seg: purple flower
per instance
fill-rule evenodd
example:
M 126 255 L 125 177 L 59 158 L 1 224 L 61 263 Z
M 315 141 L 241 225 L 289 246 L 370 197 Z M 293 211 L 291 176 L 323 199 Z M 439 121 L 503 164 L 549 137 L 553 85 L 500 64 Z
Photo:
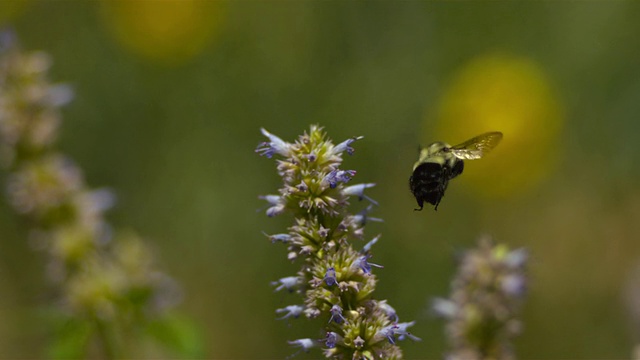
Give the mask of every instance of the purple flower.
M 285 206 L 284 199 L 277 195 L 266 195 L 264 196 L 259 196 L 259 198 L 265 200 L 271 204 L 271 207 L 267 208 L 266 213 L 268 217 L 273 217 L 280 214 L 284 212 Z
M 307 185 L 304 181 L 300 181 L 302 182 L 296 186 L 296 189 L 301 192 L 305 192 L 308 191 L 308 187 Z
M 354 339 L 353 343 L 356 349 L 360 349 L 364 346 L 365 342 L 360 336 L 358 336 Z
M 357 140 L 359 140 L 363 138 L 363 136 L 357 136 L 359 137 L 355 137 L 348 139 L 337 145 L 331 151 L 335 154 L 339 154 L 345 151 L 350 155 L 353 155 L 354 151 L 354 150 L 350 145 Z
M 359 257 L 353 262 L 352 267 L 356 267 L 361 269 L 365 274 L 370 274 L 371 272 L 371 268 L 372 266 L 380 268 L 383 268 L 383 266 L 377 264 L 369 263 L 367 259 L 371 257 L 371 255 L 364 255 Z
M 361 226 L 365 226 L 368 221 L 379 222 L 383 222 L 383 219 L 373 217 L 369 217 L 368 214 L 372 209 L 373 208 L 370 204 L 367 208 L 361 211 L 357 214 L 353 216 L 353 222 Z
M 367 253 L 371 250 L 372 246 L 376 244 L 379 239 L 380 239 L 381 235 L 378 235 L 375 237 L 366 244 L 363 247 L 360 252 L 363 253 Z
M 308 154 L 307 153 L 306 157 L 309 162 L 315 162 L 317 158 L 317 155 L 314 153 L 312 152 Z
M 270 133 L 262 127 L 261 130 L 262 134 L 266 136 L 271 141 L 262 143 L 256 148 L 255 152 L 262 156 L 266 156 L 267 158 L 271 158 L 275 154 L 279 154 L 286 157 L 290 156 L 291 148 L 291 144 L 284 141 L 278 137 Z
M 269 235 L 263 232 L 264 235 L 267 236 L 272 243 L 279 242 L 285 243 L 285 244 L 290 242 L 292 238 L 290 234 L 283 233 L 279 234 L 277 234 Z
M 330 349 L 335 348 L 338 342 L 342 341 L 342 337 L 338 334 L 335 332 L 327 332 L 325 340 L 326 347 Z
M 297 318 L 301 315 L 304 310 L 304 307 L 300 305 L 290 305 L 280 309 L 276 309 L 277 314 L 285 313 L 286 314 L 282 317 L 278 319 L 281 320 L 292 317 Z
M 415 321 L 413 321 L 409 322 L 397 323 L 395 326 L 395 334 L 400 336 L 397 338 L 402 341 L 403 340 L 407 337 L 414 341 L 421 341 L 421 339 L 413 335 L 407 331 L 407 328 L 413 326 L 415 323 Z
M 352 170 L 333 170 L 323 178 L 322 182 L 329 185 L 330 188 L 336 188 L 339 182 L 345 183 L 351 180 L 351 178 L 356 175 L 356 171 Z
M 367 199 L 368 201 L 377 206 L 378 202 L 368 196 L 364 194 L 364 190 L 368 188 L 374 187 L 376 185 L 373 183 L 365 183 L 361 184 L 353 185 L 343 188 L 343 193 L 349 196 L 358 196 L 359 200 Z
M 407 323 L 400 323 L 387 326 L 380 330 L 377 334 L 377 336 L 387 338 L 390 343 L 394 345 L 396 340 L 394 336 L 398 335 L 398 340 L 403 340 L 407 337 L 414 341 L 421 341 L 421 339 L 413 335 L 407 331 L 407 328 L 414 325 L 416 322 L 409 322 Z
M 332 306 L 330 310 L 331 316 L 329 320 L 329 324 L 333 319 L 338 324 L 344 321 L 345 321 L 345 319 L 342 314 L 343 309 L 338 305 L 336 304 Z
M 395 339 L 394 335 L 395 335 L 394 329 L 395 325 L 392 325 L 385 327 L 378 332 L 377 335 L 381 337 L 387 338 L 389 342 L 393 345 L 395 345 Z
M 300 347 L 302 351 L 308 352 L 308 351 L 316 345 L 316 341 L 312 339 L 308 338 L 303 338 L 305 339 L 299 339 L 292 341 L 288 341 L 289 344 L 296 347 Z
M 385 312 L 389 319 L 395 322 L 397 322 L 399 319 L 395 309 L 390 305 L 388 304 L 386 300 L 381 300 L 383 301 L 378 301 L 378 306 Z
M 299 277 L 295 276 L 291 276 L 289 277 L 285 277 L 271 283 L 274 286 L 278 285 L 277 286 L 275 290 L 275 291 L 279 291 L 283 289 L 287 289 L 290 293 L 291 292 L 298 286 L 302 284 L 302 279 Z
M 327 286 L 332 286 L 337 283 L 336 272 L 334 267 L 329 267 L 331 268 L 328 268 L 325 275 L 324 280 Z
M 326 228 L 321 225 L 320 224 L 320 228 L 318 230 L 318 235 L 323 239 L 327 237 L 329 233 L 329 229 Z

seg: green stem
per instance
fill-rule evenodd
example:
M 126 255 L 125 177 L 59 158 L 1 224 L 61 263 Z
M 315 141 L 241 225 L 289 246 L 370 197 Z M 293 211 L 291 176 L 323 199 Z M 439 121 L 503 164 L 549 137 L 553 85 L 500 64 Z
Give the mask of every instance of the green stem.
M 113 360 L 121 357 L 117 348 L 115 339 L 105 323 L 99 319 L 95 319 L 98 338 L 99 346 L 104 357 L 109 360 Z

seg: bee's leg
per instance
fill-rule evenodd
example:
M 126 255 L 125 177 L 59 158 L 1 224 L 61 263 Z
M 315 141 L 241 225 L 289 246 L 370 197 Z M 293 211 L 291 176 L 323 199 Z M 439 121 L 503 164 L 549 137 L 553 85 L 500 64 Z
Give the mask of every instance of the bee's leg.
M 423 207 L 423 199 L 421 198 L 417 198 L 418 206 L 419 204 L 420 208 L 415 208 L 414 211 L 422 211 Z
M 445 178 L 443 182 L 441 184 L 438 189 L 438 193 L 436 201 L 434 205 L 436 205 L 435 206 L 434 210 L 437 211 L 439 203 L 444 195 L 446 189 L 448 185 L 448 180 Z
M 459 175 L 463 172 L 464 168 L 464 164 L 463 160 L 457 160 L 457 161 L 454 165 L 449 175 L 449 179 L 452 179 Z

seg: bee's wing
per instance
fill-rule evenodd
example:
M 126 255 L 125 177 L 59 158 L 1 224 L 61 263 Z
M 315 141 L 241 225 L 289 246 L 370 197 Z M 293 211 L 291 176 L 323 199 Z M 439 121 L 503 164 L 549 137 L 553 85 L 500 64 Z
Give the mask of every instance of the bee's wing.
M 465 160 L 477 159 L 481 158 L 495 147 L 496 147 L 504 135 L 500 132 L 488 132 L 475 137 L 460 144 L 452 147 L 449 149 L 457 158 Z

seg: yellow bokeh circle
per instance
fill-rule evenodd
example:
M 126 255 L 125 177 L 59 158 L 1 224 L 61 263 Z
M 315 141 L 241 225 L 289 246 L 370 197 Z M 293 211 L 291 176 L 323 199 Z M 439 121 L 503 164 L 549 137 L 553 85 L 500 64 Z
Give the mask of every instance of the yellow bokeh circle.
M 105 21 L 119 43 L 132 52 L 147 59 L 167 64 L 177 64 L 189 59 L 201 52 L 210 42 L 212 38 L 219 30 L 223 16 L 223 2 L 214 0 L 102 0 L 102 11 Z
M 510 196 L 530 190 L 551 174 L 561 155 L 560 133 L 564 119 L 560 105 L 547 77 L 539 65 L 528 58 L 505 54 L 488 54 L 475 59 L 459 70 L 445 90 L 437 109 L 435 133 L 431 126 L 427 126 L 424 138 L 428 141 L 442 140 L 454 145 L 487 131 L 500 131 L 504 133 L 503 142 L 482 160 L 465 161 L 464 182 L 476 194 L 490 196 Z

